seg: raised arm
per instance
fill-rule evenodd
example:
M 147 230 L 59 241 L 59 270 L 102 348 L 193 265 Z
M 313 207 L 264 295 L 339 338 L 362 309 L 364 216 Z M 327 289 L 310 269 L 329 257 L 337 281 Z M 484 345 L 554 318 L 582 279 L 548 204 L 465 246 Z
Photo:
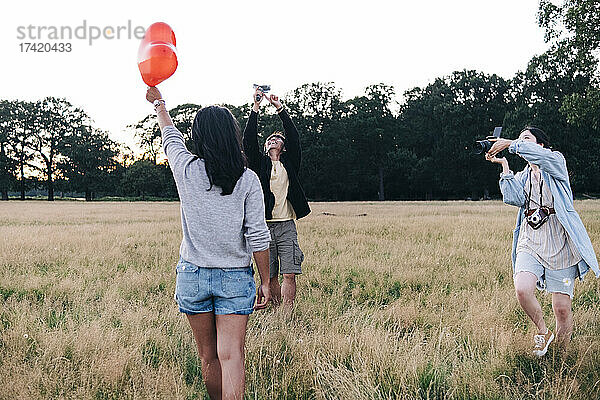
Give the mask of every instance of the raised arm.
M 268 100 L 276 107 L 279 117 L 282 122 L 285 136 L 286 137 L 285 144 L 287 156 L 296 170 L 299 171 L 301 163 L 301 148 L 299 134 L 287 111 L 276 95 L 271 95 Z
M 502 167 L 502 172 L 500 176 L 500 181 L 499 183 L 501 192 L 503 196 L 503 202 L 510 205 L 521 207 L 525 205 L 526 199 L 524 191 L 524 182 L 522 182 L 523 172 L 520 172 L 515 176 L 509 167 L 508 161 L 504 157 L 498 158 L 487 153 L 486 153 L 485 157 L 489 162 L 500 164 Z
M 520 207 L 524 206 L 527 200 L 524 189 L 524 182 L 527 178 L 524 171 L 519 172 L 515 175 L 512 171 L 505 172 L 501 173 L 499 183 L 501 192 L 503 196 L 503 202 L 506 204 Z
M 165 127 L 173 124 L 172 120 L 166 108 L 165 103 L 159 90 L 155 87 L 149 87 L 147 91 L 146 98 L 149 102 L 155 105 L 155 109 L 157 113 L 158 122 L 161 132 Z
M 510 153 L 517 154 L 527 161 L 540 167 L 541 170 L 558 180 L 568 181 L 568 173 L 564 156 L 559 152 L 550 150 L 530 141 L 520 139 L 514 140 L 502 139 L 498 139 L 491 148 L 488 153 L 492 156 L 507 148 Z
M 260 158 L 261 154 L 258 142 L 258 115 L 260 104 L 260 102 L 265 95 L 257 89 L 254 94 L 253 101 L 253 106 L 243 133 L 243 147 L 248 163 L 250 169 L 258 173 Z
M 162 135 L 162 146 L 176 181 L 181 174 L 185 165 L 195 157 L 187 148 L 182 134 L 173 124 L 172 120 L 168 112 L 164 101 L 158 89 L 154 87 L 149 87 L 145 98 L 155 105 L 159 125 Z
M 564 181 L 568 180 L 568 173 L 564 156 L 560 152 L 551 150 L 534 143 L 523 140 L 514 140 L 508 148 L 508 152 L 517 154 L 527 161 L 531 163 L 539 166 L 541 170 L 547 173 L 556 179 Z

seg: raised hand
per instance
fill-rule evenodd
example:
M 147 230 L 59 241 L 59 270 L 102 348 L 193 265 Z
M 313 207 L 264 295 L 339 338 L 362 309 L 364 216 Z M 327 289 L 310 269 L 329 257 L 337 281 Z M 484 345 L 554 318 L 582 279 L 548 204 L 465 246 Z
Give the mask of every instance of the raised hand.
M 499 158 L 498 159 L 495 155 L 491 155 L 488 151 L 485 155 L 486 160 L 491 161 L 489 162 L 500 164 L 502 167 L 502 172 L 505 174 L 509 173 L 510 171 L 509 165 L 507 160 L 505 157 Z
M 155 87 L 148 87 L 146 95 L 146 100 L 153 104 L 155 100 L 162 99 L 162 96 L 159 90 Z
M 490 155 L 490 153 L 486 153 L 485 156 L 486 160 L 491 161 L 489 162 L 495 163 L 502 164 L 507 161 L 505 157 L 500 158 Z
M 512 141 L 507 139 L 500 138 L 495 140 L 494 139 L 490 139 L 490 141 L 494 141 L 494 143 L 490 150 L 488 152 L 493 158 L 495 155 L 509 147 L 511 145 Z
M 277 95 L 271 94 L 271 95 L 267 97 L 267 100 L 274 106 L 278 109 L 282 108 L 282 104 Z
M 253 96 L 253 110 L 258 113 L 262 99 L 266 97 L 265 95 L 260 88 L 256 88 L 256 89 Z

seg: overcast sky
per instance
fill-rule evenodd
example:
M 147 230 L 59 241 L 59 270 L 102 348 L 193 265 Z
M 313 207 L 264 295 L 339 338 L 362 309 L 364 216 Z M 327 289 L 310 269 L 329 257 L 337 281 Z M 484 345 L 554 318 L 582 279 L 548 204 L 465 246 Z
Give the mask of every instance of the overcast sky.
M 176 34 L 179 66 L 175 74 L 159 86 L 170 108 L 182 103 L 191 102 L 203 105 L 218 103 L 242 104 L 250 101 L 253 83 L 271 83 L 273 92 L 282 94 L 304 83 L 334 81 L 346 97 L 359 96 L 367 85 L 380 82 L 394 85 L 399 94 L 412 87 L 424 85 L 455 70 L 474 69 L 508 78 L 525 68 L 529 59 L 547 48 L 543 40 L 543 30 L 536 25 L 537 0 L 503 0 L 339 1 L 159 1 L 104 1 L 98 2 L 72 1 L 41 1 L 3 2 L 0 24 L 2 64 L 0 80 L 0 99 L 36 100 L 47 96 L 64 97 L 87 112 L 99 128 L 110 131 L 112 138 L 131 145 L 135 142 L 126 131 L 126 126 L 141 119 L 154 109 L 144 98 L 146 86 L 141 79 L 137 64 L 138 38 L 127 39 L 127 31 L 121 30 L 122 39 L 98 39 L 89 44 L 89 30 L 86 39 L 54 40 L 37 38 L 36 27 L 70 27 L 74 30 L 85 22 L 87 27 L 147 26 L 154 22 L 163 21 L 171 25 Z M 27 53 L 21 51 L 22 42 L 71 43 L 72 51 L 68 53 Z M 34 26 L 35 40 L 19 35 L 18 28 Z

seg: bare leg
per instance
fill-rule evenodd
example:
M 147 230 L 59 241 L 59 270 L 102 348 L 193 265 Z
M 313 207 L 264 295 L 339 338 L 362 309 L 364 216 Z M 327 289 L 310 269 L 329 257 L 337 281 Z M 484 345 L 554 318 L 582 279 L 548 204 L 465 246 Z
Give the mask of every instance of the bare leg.
M 571 307 L 571 299 L 569 295 L 561 293 L 552 293 L 552 304 L 556 320 L 556 324 L 557 342 L 565 346 L 569 344 L 573 328 L 573 313 Z
M 270 282 L 271 297 L 273 305 L 277 306 L 281 304 L 281 295 L 282 297 L 281 286 L 277 276 L 273 277 L 271 277 Z
M 517 298 L 522 308 L 529 317 L 534 323 L 538 329 L 538 334 L 544 334 L 548 331 L 543 317 L 543 313 L 540 305 L 535 295 L 537 277 L 533 274 L 528 272 L 519 272 L 514 279 L 515 289 Z
M 296 287 L 295 274 L 283 274 L 283 280 L 282 287 L 281 291 L 285 308 L 289 310 L 293 309 L 294 302 L 296 295 Z
M 222 377 L 222 395 L 224 400 L 243 400 L 245 385 L 244 356 L 244 352 L 246 329 L 248 319 L 248 315 L 216 315 L 217 339 L 217 354 L 221 365 Z
M 215 316 L 213 312 L 191 315 L 187 315 L 188 320 L 192 329 L 201 361 L 202 376 L 209 395 L 212 400 L 221 400 L 221 367 L 217 355 L 217 335 L 215 323 Z
M 270 243 L 270 251 L 269 255 L 270 259 L 269 274 L 270 272 L 270 280 L 271 302 L 275 307 L 281 304 L 281 289 L 280 284 L 278 279 L 279 269 L 279 263 L 280 265 L 277 242 L 275 239 L 276 237 L 275 228 L 269 227 L 272 239 Z

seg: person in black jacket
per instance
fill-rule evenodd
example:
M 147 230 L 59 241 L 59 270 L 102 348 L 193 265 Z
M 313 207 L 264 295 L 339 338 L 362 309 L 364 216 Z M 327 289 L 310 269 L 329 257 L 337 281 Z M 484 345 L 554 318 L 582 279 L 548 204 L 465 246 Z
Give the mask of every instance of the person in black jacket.
M 301 161 L 301 149 L 298 131 L 278 97 L 274 95 L 267 96 L 258 88 L 254 95 L 254 103 L 243 136 L 243 146 L 249 167 L 258 175 L 263 189 L 265 206 L 265 216 L 271 234 L 270 253 L 270 284 L 273 303 L 279 305 L 283 296 L 283 303 L 287 308 L 292 309 L 296 293 L 296 275 L 301 274 L 301 264 L 305 256 L 299 247 L 295 220 L 310 214 L 310 208 L 298 177 Z M 275 107 L 283 125 L 284 132 L 275 132 L 268 137 L 262 149 L 258 145 L 258 113 L 264 97 Z M 281 285 L 278 279 L 279 274 L 284 275 Z

